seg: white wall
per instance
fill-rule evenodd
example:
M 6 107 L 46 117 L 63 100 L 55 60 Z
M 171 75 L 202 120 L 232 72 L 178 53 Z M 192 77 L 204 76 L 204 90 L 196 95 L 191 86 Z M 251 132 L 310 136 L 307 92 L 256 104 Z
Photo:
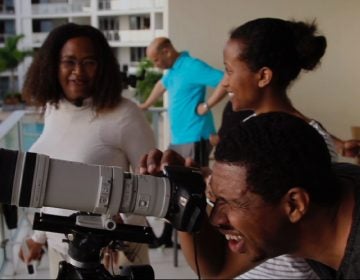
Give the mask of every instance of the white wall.
M 360 91 L 356 83 L 360 80 L 360 0 L 300 0 L 178 0 L 169 0 L 168 16 L 169 26 L 169 36 L 179 50 L 187 49 L 194 55 L 217 67 L 223 68 L 222 57 L 222 49 L 231 29 L 253 19 L 261 17 L 276 17 L 285 19 L 306 20 L 316 19 L 319 30 L 326 36 L 328 44 L 327 50 L 320 67 L 313 71 L 302 74 L 289 91 L 289 95 L 295 106 L 307 116 L 317 119 L 332 133 L 342 138 L 351 138 L 350 125 L 360 125 Z M 215 108 L 216 124 L 219 125 L 222 110 L 225 102 Z

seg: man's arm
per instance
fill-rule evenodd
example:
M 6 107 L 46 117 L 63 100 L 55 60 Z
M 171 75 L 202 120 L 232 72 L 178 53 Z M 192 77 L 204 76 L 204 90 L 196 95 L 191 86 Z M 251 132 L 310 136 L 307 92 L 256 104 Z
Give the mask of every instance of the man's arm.
M 143 103 L 138 105 L 139 108 L 143 110 L 145 110 L 149 108 L 152 105 L 163 95 L 166 90 L 162 83 L 160 79 L 155 85 L 146 101 Z
M 203 115 L 205 114 L 213 107 L 218 103 L 226 96 L 227 92 L 226 90 L 223 86 L 221 82 L 220 82 L 214 91 L 211 95 L 206 102 L 202 103 L 199 104 L 197 108 L 197 112 L 199 115 Z

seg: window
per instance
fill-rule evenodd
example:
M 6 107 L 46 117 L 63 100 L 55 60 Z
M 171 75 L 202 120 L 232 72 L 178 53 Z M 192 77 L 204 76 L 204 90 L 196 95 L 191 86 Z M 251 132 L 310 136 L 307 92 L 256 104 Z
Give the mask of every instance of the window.
M 3 100 L 9 89 L 9 77 L 0 77 L 0 99 Z
M 130 24 L 130 30 L 136 30 L 149 29 L 150 27 L 150 16 L 148 15 L 138 15 L 134 16 L 130 16 L 129 18 Z
M 0 12 L 7 13 L 13 13 L 15 12 L 14 1 L 15 0 L 0 0 Z
M 133 62 L 137 62 L 146 57 L 146 47 L 131 47 L 130 50 L 130 61 Z
M 119 30 L 119 21 L 117 17 L 100 17 L 99 20 L 99 29 L 104 31 L 107 30 Z
M 98 5 L 98 9 L 101 10 L 110 10 L 111 7 L 110 0 L 99 0 Z
M 12 36 L 16 34 L 15 29 L 15 24 L 14 20 L 1 20 L 0 23 L 0 43 L 4 43 L 6 39 L 8 36 Z
M 39 33 L 39 32 L 43 33 L 49 32 L 56 27 L 67 23 L 68 21 L 68 19 L 64 19 L 66 18 L 62 19 L 37 19 L 33 20 L 32 25 L 34 34 L 35 33 Z

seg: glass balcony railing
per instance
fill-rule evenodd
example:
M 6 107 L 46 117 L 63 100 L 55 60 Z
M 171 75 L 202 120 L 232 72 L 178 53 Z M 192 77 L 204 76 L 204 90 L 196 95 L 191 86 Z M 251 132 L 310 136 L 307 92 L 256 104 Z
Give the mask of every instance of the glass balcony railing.
M 0 125 L 0 148 L 3 148 L 16 150 L 27 151 L 29 148 L 41 133 L 43 128 L 43 121 L 41 115 L 34 113 L 27 112 L 23 110 L 18 110 L 20 111 L 15 111 L 6 118 Z
M 155 32 L 148 30 L 102 30 L 102 31 L 109 42 L 116 43 L 116 42 L 124 44 L 124 45 L 129 44 L 148 44 L 153 38 L 157 37 L 166 36 L 166 35 L 164 30 L 155 30 Z M 33 44 L 37 44 L 41 45 L 49 34 L 46 32 L 38 32 L 32 34 L 32 40 Z
M 34 113 L 36 114 L 22 110 L 12 112 L 5 120 L 3 120 L 0 125 L 0 148 L 15 150 L 27 151 L 33 143 L 34 143 L 41 133 L 43 128 L 43 121 L 41 115 Z M 2 268 L 5 261 L 10 261 L 11 259 L 12 253 L 10 249 L 16 242 L 16 238 L 18 234 L 18 228 L 9 230 L 7 226 L 2 211 L 2 207 L 0 204 L 0 268 Z M 18 208 L 18 225 L 20 225 L 24 222 L 28 222 L 26 210 Z
M 15 34 L 6 34 L 2 33 L 4 34 L 0 34 L 0 43 L 5 43 L 5 42 L 7 38 L 15 36 Z
M 161 36 L 165 36 L 165 34 L 164 30 L 155 30 L 155 35 L 153 31 L 149 30 L 104 30 L 103 32 L 108 41 L 113 42 L 120 42 L 125 44 L 127 43 L 131 44 L 138 43 L 143 43 L 148 44 L 153 38 Z
M 32 13 L 33 15 L 54 14 L 61 14 L 82 13 L 88 13 L 91 11 L 90 4 L 91 0 L 77 0 L 69 3 L 67 1 L 63 3 L 52 3 L 36 4 L 32 4 Z
M 152 9 L 157 8 L 159 9 L 164 8 L 165 4 L 165 0 L 99 0 L 98 3 L 98 8 L 99 10 L 112 11 L 131 10 Z
M 14 6 L 10 6 L 2 4 L 0 4 L 0 14 L 5 15 L 14 15 L 15 13 L 15 8 Z
M 91 0 L 74 0 L 69 2 L 65 1 L 62 3 L 52 3 L 36 4 L 32 4 L 32 15 L 51 14 L 58 14 L 81 13 L 89 13 L 91 10 Z M 155 9 L 160 9 L 164 8 L 165 4 L 165 0 L 98 0 L 98 5 L 97 9 L 100 11 L 125 11 L 132 10 Z
M 156 144 L 159 149 L 163 150 L 167 148 L 167 144 L 165 139 L 167 139 L 164 134 L 164 130 L 162 129 L 164 126 L 164 117 L 165 119 L 167 113 L 167 109 L 163 107 L 150 107 L 146 113 L 147 117 L 147 118 L 151 124 L 152 128 L 154 132 Z

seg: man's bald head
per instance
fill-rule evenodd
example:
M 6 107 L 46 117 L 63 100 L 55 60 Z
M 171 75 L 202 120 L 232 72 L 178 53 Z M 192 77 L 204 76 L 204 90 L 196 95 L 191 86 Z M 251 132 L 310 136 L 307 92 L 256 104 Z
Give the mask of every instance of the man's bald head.
M 175 61 L 179 54 L 175 49 L 172 44 L 169 38 L 163 37 L 157 37 L 151 42 L 147 48 L 147 56 L 155 65 L 157 67 L 161 69 L 167 69 L 171 67 Z
M 157 37 L 151 42 L 147 48 L 147 52 L 157 52 L 157 53 L 163 49 L 165 47 L 171 47 L 173 48 L 172 44 L 169 38 L 163 37 Z

